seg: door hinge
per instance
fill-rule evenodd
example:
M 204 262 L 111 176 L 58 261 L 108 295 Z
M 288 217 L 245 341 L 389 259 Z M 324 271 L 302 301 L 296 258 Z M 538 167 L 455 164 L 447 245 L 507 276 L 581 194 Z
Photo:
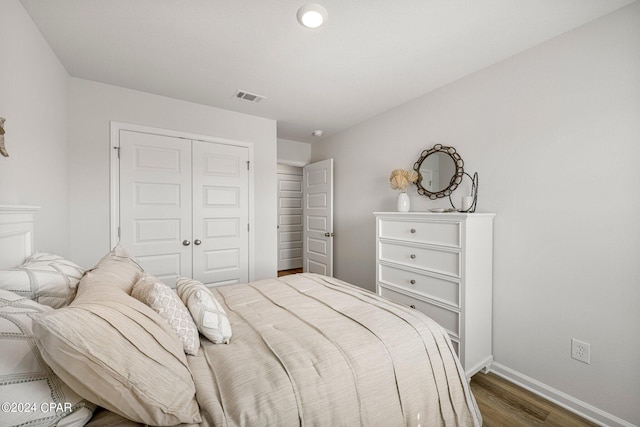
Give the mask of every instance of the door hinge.
M 119 160 L 120 158 L 120 148 L 121 147 L 117 146 L 112 147 L 116 150 L 117 150 L 117 156 Z
M 117 234 L 119 240 L 121 236 L 121 230 L 119 225 L 117 228 Z
M 247 170 L 250 170 L 250 161 L 246 161 L 247 165 Z
M 250 225 L 248 222 L 247 226 L 247 230 L 249 233 L 250 229 Z

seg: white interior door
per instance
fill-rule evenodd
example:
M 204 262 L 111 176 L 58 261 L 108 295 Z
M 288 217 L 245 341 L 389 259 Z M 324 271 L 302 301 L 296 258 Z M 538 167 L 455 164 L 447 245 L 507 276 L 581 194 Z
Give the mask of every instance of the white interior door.
M 278 271 L 303 267 L 303 236 L 303 209 L 302 168 L 298 167 L 279 165 L 279 169 L 286 170 L 278 174 Z
M 190 143 L 179 138 L 121 130 L 120 135 L 120 244 L 134 255 L 145 269 L 169 285 L 174 286 L 176 276 L 192 276 L 191 247 L 182 243 L 191 240 L 191 187 L 192 179 Z
M 303 169 L 303 207 L 304 211 L 303 218 L 303 238 L 304 242 L 303 259 L 303 271 L 332 276 L 333 272 L 333 159 L 329 159 L 307 165 Z
M 249 150 L 245 147 L 197 141 L 193 141 L 193 273 L 195 279 L 210 285 L 218 285 L 249 282 L 249 256 Z

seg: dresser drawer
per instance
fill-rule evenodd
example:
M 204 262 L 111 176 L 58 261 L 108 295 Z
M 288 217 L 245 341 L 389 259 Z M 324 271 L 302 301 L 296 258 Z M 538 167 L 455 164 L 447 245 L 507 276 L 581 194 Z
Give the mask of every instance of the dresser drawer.
M 380 295 L 402 305 L 417 309 L 428 316 L 442 326 L 448 333 L 454 337 L 459 337 L 459 315 L 457 312 L 443 308 L 438 306 L 389 289 L 384 287 L 380 287 Z
M 379 242 L 379 260 L 387 261 L 410 266 L 421 269 L 445 274 L 456 277 L 460 277 L 460 253 L 456 251 L 441 250 L 432 248 L 416 247 L 386 242 Z
M 451 305 L 458 308 L 460 304 L 460 285 L 458 281 L 445 279 L 418 273 L 386 265 L 379 264 L 378 278 L 380 282 L 396 287 L 402 288 Z
M 398 240 L 417 243 L 430 244 L 460 248 L 461 224 L 458 222 L 427 222 L 410 220 L 386 219 L 380 218 L 378 225 L 379 238 Z

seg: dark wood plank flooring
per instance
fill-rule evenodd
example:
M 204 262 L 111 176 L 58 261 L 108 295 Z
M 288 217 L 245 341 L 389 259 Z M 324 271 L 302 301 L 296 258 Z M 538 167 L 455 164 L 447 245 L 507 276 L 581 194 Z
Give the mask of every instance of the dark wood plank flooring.
M 302 268 L 298 268 L 296 269 L 284 270 L 278 271 L 278 277 L 280 277 L 292 274 L 302 273 L 303 271 L 303 269 Z
M 493 373 L 486 374 L 478 373 L 472 377 L 471 388 L 483 417 L 483 427 L 510 427 L 543 426 L 571 427 L 598 426 L 567 410 L 544 399 L 539 396 L 512 383 Z

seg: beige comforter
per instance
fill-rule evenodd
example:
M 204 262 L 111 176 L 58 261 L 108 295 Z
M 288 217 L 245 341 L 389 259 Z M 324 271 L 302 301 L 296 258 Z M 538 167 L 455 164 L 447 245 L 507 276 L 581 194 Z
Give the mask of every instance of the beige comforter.
M 417 311 L 397 305 L 360 288 L 319 275 L 301 274 L 246 284 L 214 288 L 213 292 L 227 311 L 234 333 L 230 344 L 215 345 L 204 339 L 198 356 L 189 356 L 188 360 L 196 384 L 197 398 L 205 425 L 216 426 L 405 426 L 477 426 L 481 424 L 480 415 L 446 333 L 439 325 Z

